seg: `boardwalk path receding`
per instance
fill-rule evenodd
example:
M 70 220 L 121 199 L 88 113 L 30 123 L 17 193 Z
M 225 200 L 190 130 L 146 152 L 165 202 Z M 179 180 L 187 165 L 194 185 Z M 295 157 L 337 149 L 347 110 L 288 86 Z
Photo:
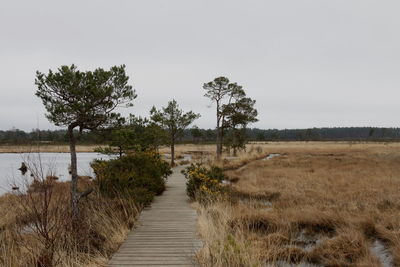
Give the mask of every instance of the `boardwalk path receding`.
M 194 255 L 196 250 L 201 246 L 201 242 L 196 239 L 196 223 L 197 215 L 195 210 L 191 208 L 185 192 L 185 178 L 181 173 L 182 167 L 176 167 L 173 174 L 168 178 L 167 189 L 161 196 L 156 197 L 151 206 L 143 211 L 138 221 L 138 226 L 130 233 L 125 241 L 109 263 L 109 266 L 168 266 L 195 266 Z

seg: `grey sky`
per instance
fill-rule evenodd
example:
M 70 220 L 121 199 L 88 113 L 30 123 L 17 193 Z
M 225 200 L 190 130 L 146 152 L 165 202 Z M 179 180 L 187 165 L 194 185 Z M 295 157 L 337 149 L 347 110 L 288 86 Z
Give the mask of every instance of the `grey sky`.
M 43 117 L 44 110 L 40 101 L 34 97 L 34 78 L 36 69 L 44 72 L 72 62 L 82 69 L 107 68 L 113 65 L 126 64 L 131 81 L 138 94 L 134 107 L 127 111 L 139 115 L 147 115 L 152 105 L 165 105 L 168 100 L 175 98 L 183 109 L 191 109 L 203 115 L 196 123 L 199 127 L 214 127 L 214 109 L 208 107 L 210 103 L 203 95 L 202 84 L 222 75 L 244 86 L 249 96 L 257 100 L 260 122 L 252 126 L 263 128 L 295 128 L 337 126 L 399 126 L 400 68 L 400 1 L 308 0 L 250 1 L 188 0 L 125 0 L 103 1 L 99 0 L 61 1 L 16 1 L 0 0 L 0 129 L 8 129 L 13 126 L 27 130 L 38 127 L 45 129 L 54 127 Z

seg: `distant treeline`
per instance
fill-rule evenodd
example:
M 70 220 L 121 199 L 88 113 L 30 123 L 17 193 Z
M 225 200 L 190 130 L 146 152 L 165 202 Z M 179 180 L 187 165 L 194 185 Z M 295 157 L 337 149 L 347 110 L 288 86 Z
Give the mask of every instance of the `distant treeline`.
M 353 141 L 368 141 L 395 141 L 400 140 L 400 128 L 355 127 L 336 127 L 334 128 L 320 128 L 298 129 L 286 129 L 282 130 L 274 129 L 269 129 L 265 130 L 255 128 L 251 129 L 247 129 L 247 136 L 249 141 Z M 68 139 L 66 134 L 66 130 L 34 130 L 27 132 L 17 129 L 13 129 L 5 131 L 0 131 L 0 143 L 14 145 L 22 144 L 47 143 L 61 144 L 68 143 Z M 212 129 L 205 129 L 193 128 L 185 130 L 180 140 L 182 142 L 207 143 L 213 143 L 216 139 L 216 132 Z M 79 142 L 81 144 L 103 144 L 108 142 L 108 132 L 94 132 L 92 133 L 82 133 Z
M 245 130 L 249 141 L 369 141 L 400 141 L 400 128 L 389 128 L 367 127 L 334 127 L 332 128 L 319 128 L 297 129 L 285 129 L 281 130 L 275 129 L 262 129 L 254 128 Z M 215 140 L 215 132 L 210 129 L 206 130 L 197 128 L 186 130 L 183 139 L 181 140 L 189 142 L 191 141 L 208 142 Z
M 69 142 L 66 130 L 34 130 L 27 132 L 15 128 L 10 130 L 4 131 L 0 131 L 0 143 L 3 144 L 17 145 L 22 144 L 29 144 L 40 143 L 65 144 Z M 107 134 L 98 132 L 99 133 L 89 133 L 83 132 L 78 143 L 83 144 L 102 144 L 107 142 Z
M 248 129 L 248 136 L 250 140 L 259 141 L 336 141 L 366 140 L 377 141 L 381 141 L 400 140 L 400 128 L 388 128 L 366 127 L 336 127 L 332 128 L 320 128 L 298 129 L 286 129 L 282 130 L 272 129 L 265 130 L 259 129 Z

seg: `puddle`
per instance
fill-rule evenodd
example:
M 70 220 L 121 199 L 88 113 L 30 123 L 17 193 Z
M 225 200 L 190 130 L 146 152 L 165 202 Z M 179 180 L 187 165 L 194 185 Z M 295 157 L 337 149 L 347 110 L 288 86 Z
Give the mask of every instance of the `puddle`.
M 308 233 L 306 230 L 301 230 L 293 239 L 293 245 L 294 245 L 303 249 L 306 251 L 310 251 L 314 249 L 317 245 L 321 243 L 323 238 L 322 236 Z
M 24 226 L 21 230 L 21 234 L 34 234 L 36 233 L 35 228 L 36 230 L 34 223 L 29 223 L 29 224 Z
M 271 153 L 273 154 L 270 154 L 266 157 L 262 160 L 269 160 L 275 157 L 282 156 L 282 154 L 275 153 Z
M 383 267 L 390 267 L 394 266 L 393 261 L 393 257 L 391 253 L 385 244 L 381 241 L 377 239 L 374 242 L 370 248 L 370 251 L 378 258 L 380 262 Z
M 192 161 L 192 155 L 190 154 L 182 154 L 183 158 L 182 161 Z

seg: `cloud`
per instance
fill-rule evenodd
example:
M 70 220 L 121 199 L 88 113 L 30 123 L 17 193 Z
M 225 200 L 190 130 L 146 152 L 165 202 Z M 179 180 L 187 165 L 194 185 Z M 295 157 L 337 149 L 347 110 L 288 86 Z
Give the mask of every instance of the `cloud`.
M 53 127 L 44 117 L 44 110 L 39 100 L 34 97 L 34 78 L 36 69 L 44 72 L 64 64 L 75 64 L 82 69 L 107 68 L 113 65 L 125 64 L 132 83 L 139 93 L 134 107 L 127 111 L 139 115 L 147 115 L 152 105 L 164 105 L 174 97 L 184 109 L 202 113 L 202 118 L 196 122 L 201 127 L 215 127 L 214 109 L 206 107 L 211 103 L 203 96 L 202 84 L 220 75 L 228 76 L 231 80 L 243 85 L 249 96 L 256 98 L 261 120 L 253 126 L 264 128 L 286 128 L 322 126 L 397 126 L 399 122 L 398 115 L 400 109 L 398 104 L 400 79 L 398 72 L 400 68 L 400 36 L 398 32 L 400 21 L 397 11 L 400 7 L 399 1 L 350 1 L 304 0 L 266 1 L 262 0 L 242 1 L 188 1 L 182 0 L 130 1 L 126 0 L 112 1 L 95 0 L 59 2 L 48 1 L 3 1 L 0 13 L 0 70 L 2 74 L 0 81 L 0 113 L 0 129 L 7 129 L 13 126 L 24 129 Z

